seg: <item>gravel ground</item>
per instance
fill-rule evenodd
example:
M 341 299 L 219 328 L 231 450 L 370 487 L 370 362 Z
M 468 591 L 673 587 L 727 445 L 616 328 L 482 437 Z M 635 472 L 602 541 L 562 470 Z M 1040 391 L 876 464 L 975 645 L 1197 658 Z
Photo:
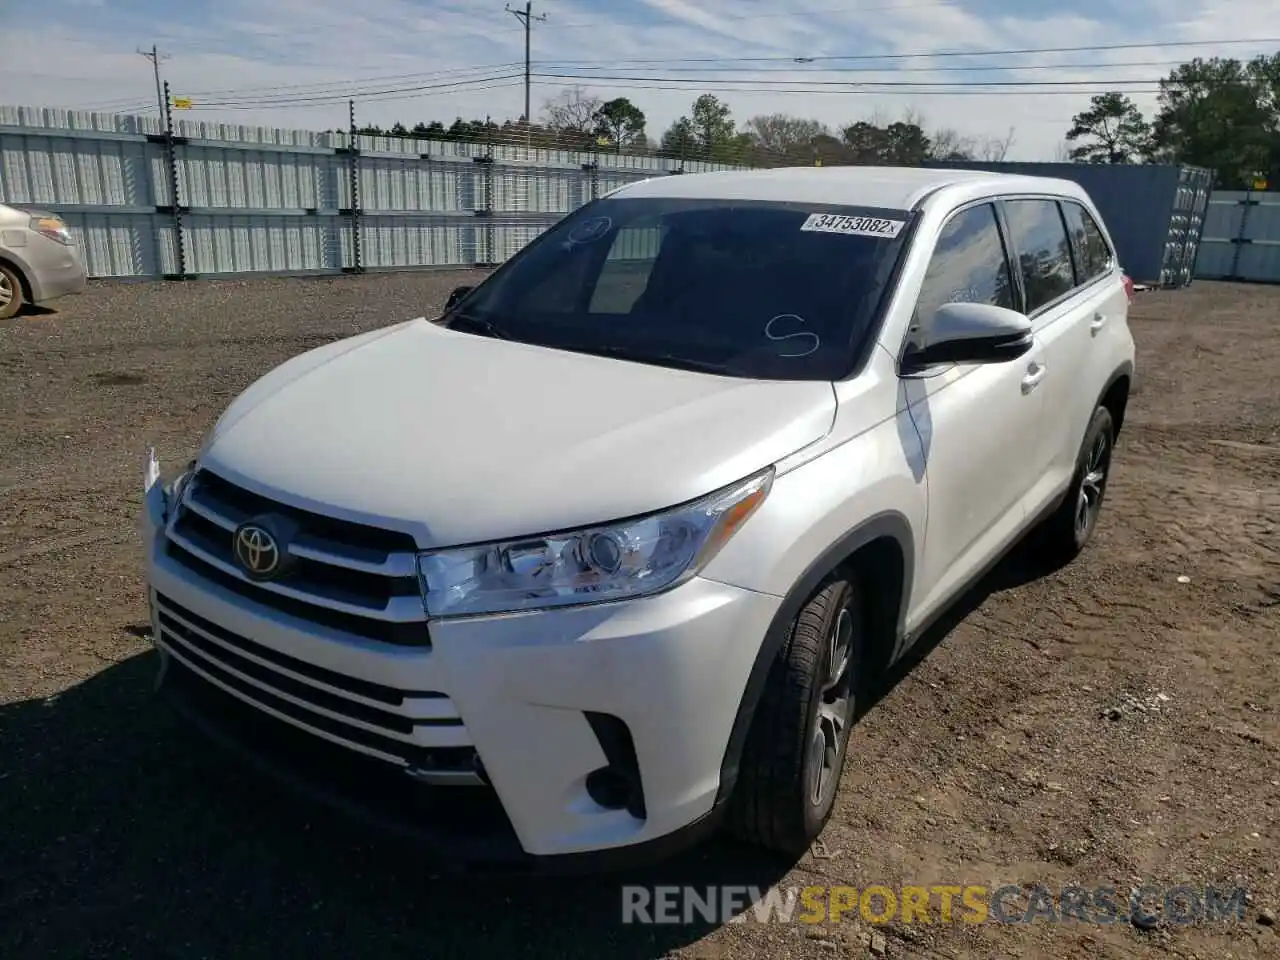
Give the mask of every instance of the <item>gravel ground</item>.
M 1280 957 L 1273 911 L 1280 909 L 1280 698 L 1280 391 L 1280 289 L 1200 283 L 1185 292 L 1141 294 L 1133 318 L 1144 379 L 1132 403 L 1097 541 L 1074 566 L 1042 575 L 1017 551 L 925 642 L 919 662 L 893 676 L 882 698 L 855 730 L 839 807 L 821 845 L 795 865 L 778 865 L 721 842 L 641 876 L 643 882 L 756 884 L 1026 884 L 1247 886 L 1245 921 L 1189 924 L 950 923 L 869 925 L 851 914 L 838 924 L 621 925 L 618 879 L 541 884 L 433 877 L 404 850 L 384 847 L 327 820 L 300 818 L 294 803 L 213 755 L 149 698 L 152 671 L 136 533 L 143 446 L 154 441 L 164 459 L 187 458 L 227 401 L 273 365 L 316 344 L 433 311 L 466 275 L 456 273 L 179 284 L 101 284 L 49 311 L 0 324 L 0 769 L 0 954 L 7 958 L 101 957 L 214 958 L 529 956 L 566 957 L 1081 957 Z

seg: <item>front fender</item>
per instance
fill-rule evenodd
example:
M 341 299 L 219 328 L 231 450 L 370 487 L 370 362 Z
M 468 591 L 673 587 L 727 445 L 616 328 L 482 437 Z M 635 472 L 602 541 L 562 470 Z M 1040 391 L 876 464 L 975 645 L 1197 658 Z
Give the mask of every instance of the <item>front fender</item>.
M 791 623 L 825 577 L 859 551 L 873 544 L 893 546 L 897 549 L 875 554 L 873 606 L 880 662 L 888 661 L 900 645 L 923 537 L 927 503 L 924 481 L 916 482 L 892 419 L 778 478 L 766 502 L 701 574 L 705 577 L 784 598 L 764 637 L 742 638 L 742 642 L 758 644 L 748 682 L 743 692 L 721 767 L 718 800 L 726 799 L 736 783 L 743 749 L 771 669 L 786 640 Z M 900 558 L 900 569 L 890 569 L 889 556 Z

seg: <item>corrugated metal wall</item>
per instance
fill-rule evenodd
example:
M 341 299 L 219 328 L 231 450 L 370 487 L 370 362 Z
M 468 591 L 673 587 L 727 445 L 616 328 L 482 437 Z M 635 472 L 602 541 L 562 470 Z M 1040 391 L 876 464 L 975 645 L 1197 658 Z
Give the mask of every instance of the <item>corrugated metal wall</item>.
M 156 119 L 39 108 L 0 107 L 0 202 L 52 208 L 64 216 L 86 255 L 91 277 L 156 277 L 175 274 L 212 275 L 257 272 L 336 272 L 356 266 L 348 135 L 177 120 L 176 173 L 183 239 L 180 259 L 166 143 Z M 567 213 L 611 189 L 655 175 L 733 169 L 726 165 L 631 156 L 534 149 L 518 146 L 358 136 L 359 264 L 368 270 L 500 263 Z
M 663 158 L 534 149 L 518 146 L 358 136 L 359 262 L 367 270 L 501 263 L 570 210 L 610 190 L 647 177 L 675 172 L 678 162 Z M 348 135 L 179 120 L 174 134 L 186 140 L 176 148 L 185 272 L 197 275 L 279 272 L 335 272 L 355 266 Z M 0 107 L 0 202 L 53 208 L 65 217 L 85 252 L 92 277 L 156 277 L 178 273 L 180 261 L 166 148 L 157 119 L 52 109 Z M 1068 164 L 992 164 L 975 162 L 957 165 L 1070 177 L 1083 183 L 1098 202 L 1133 274 L 1140 280 L 1178 287 L 1195 277 L 1280 281 L 1280 194 L 1216 191 L 1210 198 L 1207 172 L 1189 167 L 1114 167 Z M 622 259 L 643 257 L 657 238 L 637 235 L 619 250 Z M 684 172 L 731 169 L 728 165 L 685 162 Z
M 1027 175 L 1056 177 L 1075 181 L 1088 192 L 1104 218 L 1125 269 L 1136 281 L 1166 287 L 1181 287 L 1190 283 L 1212 184 L 1212 171 L 1193 166 L 964 161 L 940 161 L 928 164 L 935 167 L 993 171 Z
M 1280 283 L 1280 192 L 1218 191 L 1212 195 L 1196 266 L 1196 275 L 1205 278 Z

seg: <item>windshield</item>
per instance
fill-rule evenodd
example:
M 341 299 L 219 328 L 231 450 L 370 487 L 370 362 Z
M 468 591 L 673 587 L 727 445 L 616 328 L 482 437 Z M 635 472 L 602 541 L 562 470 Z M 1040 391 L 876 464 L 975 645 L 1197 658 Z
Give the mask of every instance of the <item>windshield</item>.
M 756 201 L 693 200 L 672 198 L 606 198 L 583 207 L 534 241 L 442 318 L 445 325 L 476 333 L 563 349 L 752 378 L 836 380 L 848 374 L 858 345 L 870 327 L 906 237 L 904 211 Z

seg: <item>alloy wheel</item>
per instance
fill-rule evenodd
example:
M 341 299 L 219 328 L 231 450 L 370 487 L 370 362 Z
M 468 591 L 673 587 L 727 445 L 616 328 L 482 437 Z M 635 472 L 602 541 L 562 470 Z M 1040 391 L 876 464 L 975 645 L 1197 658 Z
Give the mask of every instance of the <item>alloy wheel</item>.
M 1105 490 L 1111 450 L 1107 434 L 1103 431 L 1095 440 L 1086 459 L 1085 466 L 1078 493 L 1075 520 L 1075 530 L 1078 538 L 1083 539 L 1095 522 Z
M 809 747 L 810 800 L 815 807 L 825 808 L 835 793 L 843 763 L 843 755 L 846 748 L 852 703 L 855 617 L 847 604 L 836 617 L 828 638 L 819 695 L 820 699 Z

